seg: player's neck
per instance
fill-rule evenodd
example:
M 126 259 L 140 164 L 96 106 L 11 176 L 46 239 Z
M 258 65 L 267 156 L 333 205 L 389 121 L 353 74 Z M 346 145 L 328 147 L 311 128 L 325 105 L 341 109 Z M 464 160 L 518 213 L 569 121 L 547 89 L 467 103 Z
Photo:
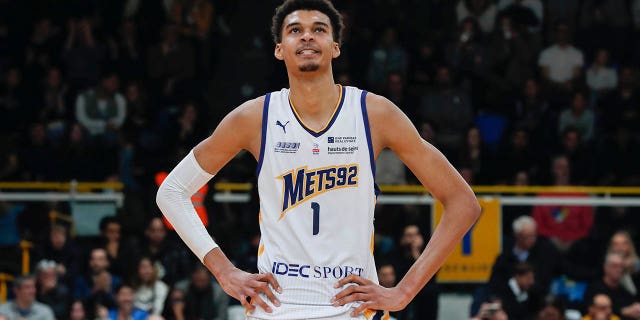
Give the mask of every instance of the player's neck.
M 291 101 L 299 115 L 308 123 L 313 126 L 322 127 L 324 126 L 333 112 L 340 98 L 340 89 L 335 83 L 331 73 L 326 73 L 323 75 L 303 76 L 289 75 L 290 89 L 290 97 Z

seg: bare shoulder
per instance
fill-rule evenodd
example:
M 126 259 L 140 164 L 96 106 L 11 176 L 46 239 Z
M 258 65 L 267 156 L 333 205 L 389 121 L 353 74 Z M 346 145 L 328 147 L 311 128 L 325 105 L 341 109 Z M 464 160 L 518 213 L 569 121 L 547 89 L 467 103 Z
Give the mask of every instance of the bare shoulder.
M 392 142 L 397 141 L 398 136 L 407 135 L 415 135 L 417 132 L 408 117 L 391 101 L 385 97 L 380 95 L 368 92 L 366 98 L 366 104 L 372 138 L 374 141 L 374 146 L 376 153 L 387 147 L 391 147 Z

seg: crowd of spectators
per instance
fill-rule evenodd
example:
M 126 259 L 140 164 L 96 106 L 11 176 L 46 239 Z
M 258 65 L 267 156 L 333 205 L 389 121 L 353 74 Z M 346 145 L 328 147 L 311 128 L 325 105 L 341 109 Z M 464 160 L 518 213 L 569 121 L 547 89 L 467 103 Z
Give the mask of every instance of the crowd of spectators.
M 21 1 L 0 0 L 0 181 L 99 181 L 124 183 L 125 202 L 115 219 L 102 219 L 99 236 L 78 240 L 65 225 L 50 222 L 49 211 L 71 213 L 66 203 L 27 204 L 0 202 L 0 267 L 13 271 L 10 261 L 21 261 L 6 250 L 23 239 L 34 242 L 33 276 L 15 279 L 11 305 L 0 306 L 0 315 L 54 314 L 58 319 L 144 317 L 225 319 L 228 305 L 235 305 L 160 219 L 154 200 L 158 178 L 172 168 L 195 144 L 207 136 L 227 112 L 246 99 L 287 86 L 284 67 L 273 57 L 269 29 L 271 14 L 280 1 L 215 0 Z M 341 56 L 333 62 L 336 82 L 357 86 L 388 97 L 409 116 L 424 139 L 440 149 L 470 184 L 631 186 L 640 184 L 640 41 L 640 0 L 411 0 L 335 1 L 346 22 Z M 597 208 L 579 206 L 533 207 L 505 207 L 502 219 L 506 242 L 503 253 L 496 261 L 489 284 L 477 293 L 472 315 L 485 319 L 563 319 L 565 308 L 578 310 L 590 319 L 608 319 L 607 309 L 626 319 L 640 319 L 637 273 L 640 265 L 633 244 L 638 242 L 636 209 L 623 207 Z M 422 207 L 378 205 L 376 244 L 382 283 L 390 286 L 400 279 L 428 240 L 428 216 Z M 257 204 L 215 203 L 203 190 L 200 212 L 212 222 L 209 229 L 243 269 L 254 270 L 257 244 Z M 437 313 L 438 285 L 431 281 L 406 311 L 393 315 L 399 319 L 433 319 Z M 377 162 L 378 184 L 419 183 L 393 154 L 384 150 Z M 217 176 L 215 181 L 254 182 L 255 159 L 242 152 Z M 585 285 L 566 289 L 568 282 Z M 496 311 L 496 300 L 505 307 Z

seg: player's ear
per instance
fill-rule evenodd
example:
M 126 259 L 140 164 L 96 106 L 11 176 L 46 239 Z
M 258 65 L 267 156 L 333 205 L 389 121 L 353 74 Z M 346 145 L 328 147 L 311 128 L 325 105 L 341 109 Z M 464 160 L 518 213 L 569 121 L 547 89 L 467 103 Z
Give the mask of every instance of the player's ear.
M 284 58 L 283 59 L 281 44 L 279 43 L 277 44 L 276 45 L 274 51 L 274 56 L 279 60 L 283 60 Z
M 341 53 L 339 44 L 336 42 L 334 42 L 332 50 L 332 56 L 334 59 L 340 56 Z

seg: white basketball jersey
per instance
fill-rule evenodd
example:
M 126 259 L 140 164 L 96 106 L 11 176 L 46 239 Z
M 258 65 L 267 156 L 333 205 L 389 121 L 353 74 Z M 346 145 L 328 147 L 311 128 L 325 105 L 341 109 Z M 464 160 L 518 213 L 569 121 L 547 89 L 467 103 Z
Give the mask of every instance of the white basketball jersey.
M 353 87 L 340 87 L 341 95 L 333 115 L 325 128 L 317 132 L 305 126 L 289 99 L 289 88 L 267 94 L 265 98 L 262 127 L 262 142 L 257 171 L 260 202 L 260 215 L 261 243 L 258 253 L 258 268 L 261 273 L 273 273 L 284 292 L 278 296 L 283 306 L 271 308 L 275 311 L 269 315 L 258 307 L 248 317 L 260 319 L 299 319 L 330 318 L 349 313 L 353 305 L 334 307 L 329 300 L 343 288 L 334 288 L 336 282 L 350 274 L 360 275 L 377 283 L 377 275 L 373 257 L 374 209 L 376 198 L 373 153 L 365 102 L 366 92 Z M 367 311 L 366 319 L 382 319 L 383 312 Z

